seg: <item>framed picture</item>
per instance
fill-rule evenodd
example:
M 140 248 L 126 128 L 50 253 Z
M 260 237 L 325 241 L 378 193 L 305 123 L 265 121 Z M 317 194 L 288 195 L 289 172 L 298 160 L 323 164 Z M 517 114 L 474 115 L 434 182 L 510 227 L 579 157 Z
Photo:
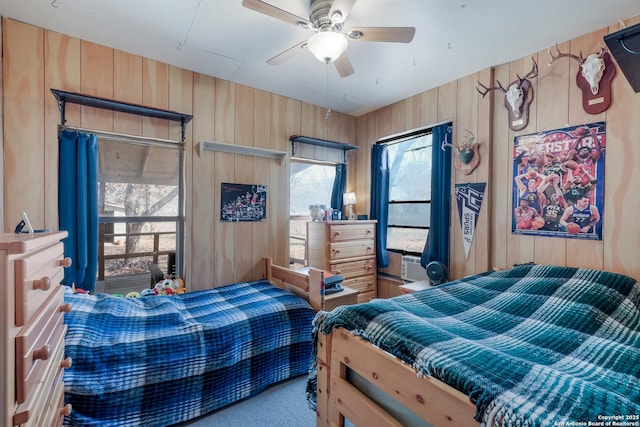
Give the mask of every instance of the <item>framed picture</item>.
M 266 220 L 267 192 L 267 185 L 245 184 L 221 183 L 221 213 L 220 217 L 222 222 L 254 222 Z
M 601 240 L 604 208 L 604 191 L 606 130 L 605 121 L 518 136 L 514 138 L 513 161 L 513 192 L 512 233 L 518 234 L 582 239 Z

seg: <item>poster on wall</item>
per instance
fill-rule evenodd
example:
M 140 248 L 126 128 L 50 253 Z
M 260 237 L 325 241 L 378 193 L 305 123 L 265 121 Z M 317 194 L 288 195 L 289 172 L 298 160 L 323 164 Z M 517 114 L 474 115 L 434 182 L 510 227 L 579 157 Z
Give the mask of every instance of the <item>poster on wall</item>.
M 265 221 L 266 217 L 267 195 L 267 185 L 221 183 L 221 222 L 250 222 Z
M 469 252 L 473 238 L 484 194 L 486 183 L 467 183 L 465 184 L 456 184 L 455 189 L 455 195 L 457 202 L 458 211 L 462 234 L 463 241 L 465 252 L 465 256 L 468 257 Z
M 514 137 L 513 162 L 513 195 L 512 230 L 514 234 L 596 240 L 602 240 L 602 220 L 604 208 L 604 191 L 606 130 L 605 121 L 581 125 Z

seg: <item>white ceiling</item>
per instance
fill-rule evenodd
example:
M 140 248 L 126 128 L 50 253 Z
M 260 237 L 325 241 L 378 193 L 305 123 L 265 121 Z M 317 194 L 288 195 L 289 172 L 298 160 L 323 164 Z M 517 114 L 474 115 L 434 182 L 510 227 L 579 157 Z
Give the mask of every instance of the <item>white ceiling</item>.
M 410 44 L 350 41 L 347 52 L 356 73 L 341 79 L 332 64 L 329 68 L 306 51 L 277 66 L 267 65 L 265 61 L 308 38 L 313 33 L 243 7 L 242 0 L 0 0 L 0 15 L 194 71 L 357 116 L 483 69 L 518 59 L 551 46 L 640 14 L 640 0 L 358 0 L 345 21 L 344 30 L 354 27 L 412 26 L 416 28 L 415 38 Z M 271 4 L 301 17 L 309 17 L 309 0 L 266 0 Z

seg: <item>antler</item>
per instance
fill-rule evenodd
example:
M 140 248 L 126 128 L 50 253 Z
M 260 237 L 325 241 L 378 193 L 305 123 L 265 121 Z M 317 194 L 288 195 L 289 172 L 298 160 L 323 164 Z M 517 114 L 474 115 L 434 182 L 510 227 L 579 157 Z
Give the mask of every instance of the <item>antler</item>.
M 469 150 L 473 144 L 475 140 L 475 136 L 470 130 L 464 129 L 468 134 L 466 137 L 467 141 L 457 145 L 459 146 L 454 146 L 452 143 L 448 142 L 448 138 L 449 137 L 445 136 L 445 141 L 441 145 L 441 149 L 444 151 L 446 147 L 450 147 L 457 150 L 458 152 L 462 152 L 464 150 Z
M 498 86 L 490 87 L 488 87 L 484 85 L 478 81 L 477 83 L 484 89 L 484 91 L 479 88 L 476 86 L 477 91 L 483 96 L 484 99 L 485 95 L 491 91 L 496 90 L 501 90 L 501 91 L 506 93 L 506 89 L 502 86 L 500 82 L 498 80 Z
M 519 81 L 521 82 L 526 79 L 535 78 L 538 74 L 538 69 L 537 62 L 532 57 L 533 62 L 533 66 L 530 72 L 528 73 L 522 78 L 517 74 L 516 75 Z
M 473 144 L 475 140 L 475 135 L 470 131 L 466 129 L 463 130 L 468 133 L 467 137 L 466 135 L 467 141 L 461 145 L 463 149 L 469 149 Z
M 549 61 L 547 65 L 549 65 L 557 59 L 563 57 L 568 57 L 577 60 L 581 65 L 585 60 L 582 55 L 582 54 L 581 50 L 579 56 L 574 54 L 566 53 L 562 53 L 559 49 L 557 44 L 556 42 L 555 46 L 557 53 L 555 56 L 552 54 L 551 47 L 548 48 L 548 53 L 550 61 Z
M 448 141 L 448 137 L 446 133 L 445 136 L 445 141 L 441 143 L 441 148 L 444 152 L 446 147 L 456 148 L 449 142 Z
M 597 54 L 597 56 L 601 58 L 607 50 L 607 48 L 601 46 L 601 48 L 600 50 Z

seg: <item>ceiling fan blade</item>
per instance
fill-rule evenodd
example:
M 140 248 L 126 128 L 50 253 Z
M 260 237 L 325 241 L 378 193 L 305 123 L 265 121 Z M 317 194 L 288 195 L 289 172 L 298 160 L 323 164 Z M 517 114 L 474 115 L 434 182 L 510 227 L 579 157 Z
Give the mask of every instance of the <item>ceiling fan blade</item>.
M 351 10 L 356 1 L 357 0 L 333 0 L 329 13 L 329 17 L 333 23 L 341 23 L 345 21 Z M 340 13 L 340 19 L 334 19 L 334 14 Z
M 415 27 L 359 27 L 357 28 L 351 28 L 348 32 L 349 38 L 353 40 L 363 41 L 384 42 L 393 42 L 408 43 L 412 41 L 415 34 Z
M 302 23 L 306 24 L 308 28 L 311 28 L 311 24 L 308 19 L 302 18 L 263 1 L 259 0 L 243 0 L 242 5 L 247 8 L 266 15 L 285 22 L 295 25 Z
M 306 40 L 288 49 L 273 57 L 266 61 L 270 65 L 278 65 L 284 62 L 294 56 L 303 51 L 307 48 L 307 42 Z
M 336 69 L 339 75 L 343 78 L 348 76 L 354 73 L 353 67 L 345 51 L 343 54 L 334 61 Z

